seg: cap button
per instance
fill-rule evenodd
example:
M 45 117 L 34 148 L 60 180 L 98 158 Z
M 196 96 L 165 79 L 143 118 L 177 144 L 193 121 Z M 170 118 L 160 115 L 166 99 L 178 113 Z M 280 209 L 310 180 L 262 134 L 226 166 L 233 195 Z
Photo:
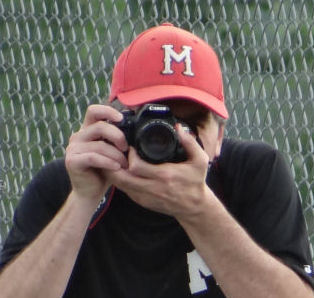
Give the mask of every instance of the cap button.
M 161 26 L 170 26 L 174 27 L 174 25 L 173 24 L 169 22 L 164 22 L 166 23 L 162 23 Z

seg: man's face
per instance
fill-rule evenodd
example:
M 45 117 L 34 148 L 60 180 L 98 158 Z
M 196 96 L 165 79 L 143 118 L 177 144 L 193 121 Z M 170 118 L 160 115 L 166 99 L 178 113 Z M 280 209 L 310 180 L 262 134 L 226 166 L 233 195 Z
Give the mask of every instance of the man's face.
M 194 128 L 196 128 L 199 136 L 202 141 L 205 151 L 209 157 L 210 160 L 212 160 L 220 154 L 221 146 L 224 133 L 224 127 L 218 124 L 211 115 L 206 108 L 199 104 L 192 101 L 179 99 L 173 99 L 156 102 L 159 104 L 163 104 L 169 106 L 173 115 L 177 118 L 181 119 L 189 125 Z M 131 108 L 132 109 L 137 110 L 141 107 L 139 106 Z

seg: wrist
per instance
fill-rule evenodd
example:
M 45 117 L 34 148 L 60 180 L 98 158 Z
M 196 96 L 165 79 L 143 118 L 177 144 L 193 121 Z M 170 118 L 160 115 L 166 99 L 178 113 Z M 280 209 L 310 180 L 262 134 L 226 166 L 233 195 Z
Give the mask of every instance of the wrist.
M 71 195 L 72 196 L 76 198 L 76 200 L 84 202 L 88 205 L 94 205 L 98 206 L 99 203 L 103 198 L 105 194 L 108 190 L 111 184 L 107 183 L 100 189 L 96 190 L 91 185 L 89 189 L 72 188 Z
M 68 202 L 71 206 L 73 208 L 79 212 L 83 212 L 84 214 L 92 216 L 93 214 L 100 202 L 103 197 L 103 195 L 88 196 L 75 191 L 76 190 L 72 190 L 67 200 Z
M 183 226 L 197 227 L 202 224 L 209 221 L 214 222 L 215 218 L 220 207 L 224 208 L 218 199 L 208 186 L 206 185 L 203 189 L 202 193 L 200 194 L 198 198 L 193 205 L 193 210 L 183 216 L 178 216 L 177 219 L 179 223 Z

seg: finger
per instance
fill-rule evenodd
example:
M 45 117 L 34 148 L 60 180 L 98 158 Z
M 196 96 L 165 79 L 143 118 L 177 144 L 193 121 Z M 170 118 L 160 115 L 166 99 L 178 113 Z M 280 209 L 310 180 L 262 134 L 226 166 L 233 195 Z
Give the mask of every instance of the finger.
M 95 141 L 91 142 L 83 143 L 78 143 L 70 144 L 67 149 L 67 153 L 70 154 L 81 154 L 85 153 L 94 152 L 104 156 L 117 162 L 121 165 L 122 168 L 127 168 L 128 166 L 128 162 L 126 157 L 124 153 L 123 153 L 114 146 L 103 141 Z
M 151 170 L 148 168 L 151 168 L 151 165 L 145 161 L 140 158 L 136 151 L 134 147 L 130 147 L 128 155 L 129 169 L 128 167 L 129 172 L 136 176 L 143 177 L 150 177 Z
M 85 152 L 87 153 L 77 154 L 72 154 L 68 156 L 66 156 L 66 167 L 71 171 L 83 171 L 91 168 L 95 168 L 111 170 L 115 171 L 120 169 L 121 167 L 119 163 L 110 159 L 107 157 L 97 153 L 93 152 Z
M 147 162 L 140 158 L 136 151 L 133 147 L 130 147 L 128 158 L 128 164 L 129 162 L 128 170 L 131 174 L 139 177 L 144 178 L 152 179 L 161 177 L 162 178 L 169 175 L 173 166 L 173 164 L 166 163 L 160 164 L 152 164 Z
M 108 120 L 114 122 L 118 122 L 122 120 L 123 119 L 123 115 L 117 110 L 112 107 L 107 105 L 102 105 L 96 104 L 94 105 L 90 105 L 87 109 L 83 124 L 82 123 L 82 128 L 84 128 L 92 124 L 101 120 Z
M 140 192 L 144 189 L 146 188 L 148 183 L 151 183 L 151 180 L 136 176 L 134 176 L 129 170 L 119 169 L 121 170 L 110 172 L 112 173 L 108 173 L 108 176 L 112 184 L 113 184 L 118 188 L 125 192 L 136 191 Z
M 128 145 L 124 134 L 119 128 L 112 124 L 103 121 L 99 121 L 92 124 L 82 129 L 78 132 L 72 136 L 71 141 L 78 142 L 87 142 L 99 140 L 103 140 L 113 144 L 120 150 L 124 152 L 128 150 Z
M 188 159 L 193 161 L 203 159 L 205 152 L 197 142 L 194 136 L 184 130 L 181 124 L 176 125 L 176 127 L 179 138 L 179 140 L 182 145 L 185 149 L 188 156 Z

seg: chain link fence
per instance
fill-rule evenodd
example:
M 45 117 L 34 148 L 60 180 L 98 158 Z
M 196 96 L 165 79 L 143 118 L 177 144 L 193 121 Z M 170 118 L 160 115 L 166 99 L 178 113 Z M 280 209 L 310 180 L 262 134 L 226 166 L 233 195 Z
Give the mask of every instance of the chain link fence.
M 227 103 L 231 116 L 227 129 L 227 136 L 248 139 L 262 140 L 271 144 L 282 152 L 290 166 L 301 195 L 304 213 L 308 226 L 311 242 L 314 246 L 314 201 L 313 197 L 314 173 L 313 169 L 314 159 L 314 92 L 313 88 L 314 50 L 314 0 L 263 0 L 259 1 L 199 0 L 190 1 L 158 0 L 149 1 L 131 0 L 0 0 L 0 164 L 0 247 L 9 230 L 14 209 L 26 185 L 42 165 L 55 158 L 62 157 L 70 135 L 78 129 L 88 104 L 104 102 L 109 92 L 112 68 L 120 52 L 141 31 L 164 22 L 171 22 L 177 26 L 190 30 L 212 44 L 220 58 L 223 71 Z

